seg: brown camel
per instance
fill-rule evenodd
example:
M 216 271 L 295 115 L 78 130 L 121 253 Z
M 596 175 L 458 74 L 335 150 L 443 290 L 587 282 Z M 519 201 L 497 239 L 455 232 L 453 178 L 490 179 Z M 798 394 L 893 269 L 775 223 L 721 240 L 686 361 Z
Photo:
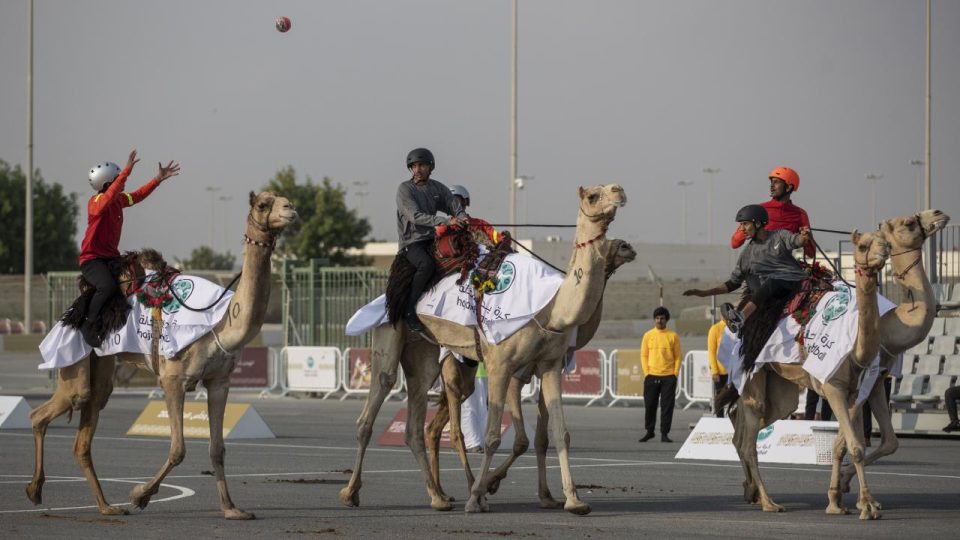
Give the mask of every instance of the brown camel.
M 923 265 L 921 248 L 927 239 L 946 225 L 951 218 L 939 210 L 929 209 L 917 214 L 890 219 L 881 224 L 880 232 L 891 247 L 890 259 L 895 280 L 906 292 L 906 300 L 880 318 L 879 331 L 881 338 L 881 372 L 871 390 L 867 401 L 873 414 L 876 418 L 881 436 L 881 443 L 864 458 L 863 465 L 867 466 L 882 457 L 893 454 L 899 446 L 891 421 L 888 400 L 883 385 L 883 379 L 895 364 L 898 356 L 927 337 L 936 315 L 936 299 Z M 855 470 L 849 465 L 842 470 L 841 485 L 844 492 L 848 492 Z
M 263 324 L 270 290 L 270 259 L 277 237 L 284 228 L 296 219 L 296 211 L 287 199 L 268 192 L 251 194 L 244 238 L 246 245 L 241 279 L 224 318 L 208 333 L 171 358 L 160 357 L 158 374 L 164 393 L 171 426 L 171 446 L 166 462 L 155 477 L 147 483 L 136 486 L 130 493 L 131 505 L 144 509 L 164 478 L 185 456 L 183 433 L 183 411 L 184 395 L 202 381 L 208 393 L 207 401 L 210 426 L 210 453 L 222 510 L 227 519 L 253 519 L 254 515 L 236 508 L 228 493 L 224 471 L 223 419 L 229 390 L 229 376 L 234 368 L 237 352 L 254 338 Z M 77 404 L 82 413 L 73 453 L 85 475 L 102 515 L 128 514 L 126 509 L 109 505 L 104 497 L 92 462 L 91 447 L 100 411 L 104 408 L 113 389 L 112 377 L 117 360 L 151 370 L 151 358 L 143 354 L 124 353 L 116 356 L 100 357 L 93 355 L 72 366 L 59 370 L 57 387 L 52 398 L 31 412 L 36 454 L 34 475 L 26 489 L 27 497 L 37 505 L 42 501 L 44 436 L 51 421 L 71 409 L 72 404 Z
M 589 321 L 603 293 L 605 264 L 603 247 L 607 228 L 615 217 L 617 209 L 626 203 L 625 191 L 618 184 L 579 189 L 580 199 L 574 250 L 566 277 L 552 301 L 529 323 L 499 344 L 490 344 L 481 338 L 480 344 L 489 376 L 490 397 L 483 463 L 465 508 L 467 512 L 487 511 L 483 498 L 488 488 L 489 464 L 500 443 L 500 419 L 511 374 L 535 362 L 542 376 L 541 392 L 551 413 L 551 428 L 559 456 L 566 500 L 565 509 L 576 514 L 587 514 L 591 508 L 579 499 L 570 473 L 568 460 L 569 436 L 565 428 L 560 400 L 560 364 L 567 349 L 570 331 Z M 375 329 L 372 360 L 373 382 L 365 407 L 358 421 L 358 455 L 352 478 L 340 494 L 341 501 L 348 506 L 358 506 L 363 456 L 371 436 L 373 421 L 386 394 L 396 379 L 397 358 L 407 374 L 409 405 L 406 440 L 421 466 L 433 509 L 451 509 L 450 502 L 441 494 L 431 476 L 423 435 L 427 390 L 438 372 L 436 347 L 421 341 L 406 339 L 406 333 L 385 325 Z M 470 357 L 476 353 L 473 329 L 428 316 L 420 317 L 435 341 L 455 352 Z
M 880 506 L 870 494 L 866 484 L 863 468 L 864 444 L 862 429 L 853 427 L 860 374 L 879 353 L 880 339 L 877 330 L 879 318 L 877 299 L 877 273 L 884 265 L 889 254 L 889 246 L 880 234 L 874 233 L 861 234 L 854 232 L 852 236 L 856 269 L 856 294 L 858 305 L 858 330 L 853 348 L 830 379 L 822 384 L 804 370 L 802 364 L 764 363 L 747 382 L 737 406 L 729 413 L 735 429 L 733 440 L 745 472 L 744 495 L 747 502 L 760 502 L 762 509 L 769 512 L 785 511 L 783 507 L 775 503 L 767 494 L 759 472 L 756 442 L 759 431 L 777 420 L 786 418 L 795 410 L 801 386 L 817 392 L 829 402 L 839 422 L 841 434 L 833 448 L 833 465 L 826 512 L 830 514 L 848 513 L 841 505 L 840 474 L 843 444 L 849 449 L 860 483 L 858 506 L 861 510 L 861 519 L 878 519 Z
M 444 384 L 444 389 L 437 412 L 426 430 L 426 443 L 433 478 L 441 495 L 452 501 L 452 497 L 446 496 L 440 483 L 439 464 L 439 443 L 448 420 L 451 443 L 463 464 L 469 487 L 475 480 L 467 456 L 461 428 L 461 406 L 463 401 L 473 393 L 476 369 L 459 362 L 450 354 L 441 361 L 440 375 Z M 529 441 L 525 431 L 520 403 L 523 384 L 529 381 L 529 375 L 522 382 L 515 376 L 510 382 L 506 401 L 516 427 L 512 455 L 492 473 L 489 493 L 495 493 L 509 466 L 529 448 Z M 541 506 L 551 508 L 563 506 L 550 495 L 546 484 L 545 465 L 547 446 L 547 418 L 544 401 L 538 400 L 540 408 L 535 439 L 539 468 Z M 622 265 L 635 259 L 636 253 L 630 244 L 622 240 L 613 239 L 605 245 L 606 281 Z M 577 345 L 570 348 L 569 353 L 584 347 L 595 334 L 602 316 L 602 300 L 590 320 L 577 329 Z

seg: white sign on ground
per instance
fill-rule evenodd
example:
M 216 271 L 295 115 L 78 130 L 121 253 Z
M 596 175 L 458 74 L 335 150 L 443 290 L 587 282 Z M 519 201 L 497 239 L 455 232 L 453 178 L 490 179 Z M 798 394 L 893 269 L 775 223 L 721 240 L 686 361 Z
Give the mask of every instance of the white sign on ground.
M 227 403 L 223 420 L 223 436 L 224 440 L 276 438 L 262 418 L 250 404 Z M 129 429 L 126 435 L 170 437 L 169 414 L 165 402 L 154 400 L 149 402 L 144 410 Z M 193 438 L 210 439 L 210 425 L 207 404 L 203 402 L 188 401 L 183 404 L 183 433 L 185 438 Z
M 817 427 L 837 428 L 838 422 L 790 420 L 781 420 L 760 431 L 757 437 L 758 462 L 763 463 L 821 464 L 829 464 L 829 459 L 824 463 L 822 450 L 818 462 L 817 439 L 812 428 Z M 732 441 L 734 430 L 731 421 L 727 418 L 703 417 L 698 423 L 675 456 L 676 459 L 691 459 L 733 461 L 740 461 Z M 829 446 L 833 439 L 829 436 L 821 436 L 820 446 Z
M 29 417 L 30 407 L 23 396 L 0 396 L 0 429 L 28 429 L 33 428 Z

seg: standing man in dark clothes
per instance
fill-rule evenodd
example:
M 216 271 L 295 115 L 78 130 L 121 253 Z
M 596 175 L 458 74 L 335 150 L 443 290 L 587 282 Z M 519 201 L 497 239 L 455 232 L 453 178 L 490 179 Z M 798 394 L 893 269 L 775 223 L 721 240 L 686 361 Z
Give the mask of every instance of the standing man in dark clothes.
M 435 270 L 431 247 L 436 234 L 434 227 L 445 224 L 464 226 L 468 224 L 468 217 L 459 201 L 455 198 L 448 187 L 429 177 L 436 166 L 433 155 L 427 148 L 417 148 L 408 153 L 407 166 L 412 175 L 411 179 L 400 184 L 397 191 L 397 221 L 399 240 L 399 252 L 417 269 L 411 284 L 410 292 L 404 311 L 404 320 L 410 330 L 422 333 L 425 329 L 416 314 L 416 304 L 434 274 Z M 452 217 L 448 219 L 436 215 L 439 209 Z

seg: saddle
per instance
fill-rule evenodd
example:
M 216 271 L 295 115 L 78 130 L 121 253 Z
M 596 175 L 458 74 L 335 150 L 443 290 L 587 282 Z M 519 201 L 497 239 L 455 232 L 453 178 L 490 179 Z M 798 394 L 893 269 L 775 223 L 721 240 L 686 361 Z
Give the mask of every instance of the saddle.
M 141 254 L 137 252 L 128 252 L 119 257 L 108 261 L 107 266 L 119 287 L 117 293 L 107 300 L 93 326 L 98 336 L 104 336 L 108 333 L 114 332 L 125 326 L 130 307 L 126 301 L 124 292 L 128 283 L 122 276 L 127 275 L 134 275 L 136 280 L 142 279 L 144 274 L 140 259 Z M 58 319 L 65 325 L 78 330 L 85 321 L 89 306 L 96 288 L 80 274 L 77 279 L 79 295 Z

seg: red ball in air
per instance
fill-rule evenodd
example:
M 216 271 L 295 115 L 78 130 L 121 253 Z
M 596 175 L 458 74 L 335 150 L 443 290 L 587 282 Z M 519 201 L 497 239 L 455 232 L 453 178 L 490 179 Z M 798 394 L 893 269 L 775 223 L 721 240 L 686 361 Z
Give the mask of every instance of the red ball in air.
M 285 16 L 281 16 L 276 19 L 275 24 L 276 28 L 279 32 L 284 33 L 291 29 L 291 19 Z

